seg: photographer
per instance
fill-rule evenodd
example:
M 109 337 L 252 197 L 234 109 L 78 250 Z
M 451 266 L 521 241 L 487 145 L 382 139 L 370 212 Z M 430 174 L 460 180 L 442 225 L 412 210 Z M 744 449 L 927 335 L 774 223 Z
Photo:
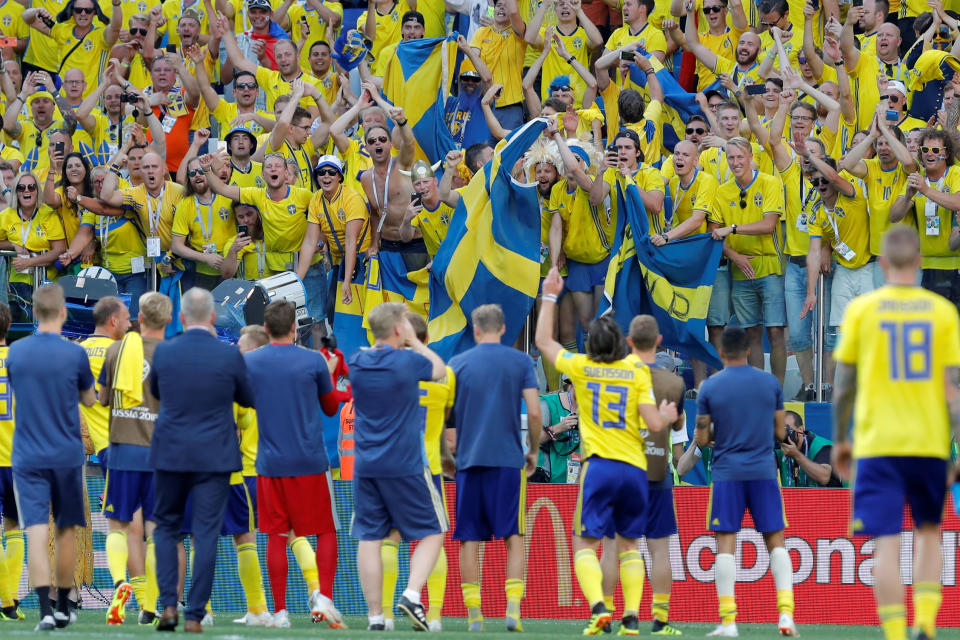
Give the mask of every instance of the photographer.
M 815 434 L 806 432 L 801 416 L 793 411 L 785 411 L 786 437 L 779 445 L 775 452 L 782 487 L 838 487 L 842 486 L 838 478 L 832 471 L 830 460 L 832 445 L 831 441 Z
M 579 417 L 571 379 L 565 375 L 560 379 L 560 390 L 540 396 L 541 411 L 544 418 L 544 427 L 541 435 L 537 469 L 529 482 L 554 483 L 577 482 L 579 475 L 579 463 L 577 467 L 577 476 L 572 478 L 568 476 L 568 466 L 571 455 L 579 451 L 580 435 L 578 428 Z

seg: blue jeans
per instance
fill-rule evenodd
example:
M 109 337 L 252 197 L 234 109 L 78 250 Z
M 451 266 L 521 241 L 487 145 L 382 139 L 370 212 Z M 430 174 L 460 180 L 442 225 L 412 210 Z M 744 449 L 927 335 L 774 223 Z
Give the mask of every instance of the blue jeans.
M 818 307 L 815 307 L 804 319 L 799 318 L 806 295 L 807 285 L 807 268 L 788 261 L 786 266 L 784 290 L 790 348 L 794 352 L 813 348 L 814 323 L 817 317 Z M 837 328 L 829 325 L 832 289 L 833 272 L 824 275 L 824 299 L 817 302 L 824 305 L 824 350 L 829 353 L 833 350 L 837 335 Z
M 319 321 L 326 317 L 325 312 L 327 298 L 329 293 L 329 289 L 326 275 L 326 271 L 321 262 L 317 262 L 309 268 L 303 282 L 306 294 L 306 306 L 308 313 L 315 321 Z
M 130 295 L 129 307 L 131 319 L 136 319 L 139 308 L 139 299 L 147 290 L 147 273 L 132 274 L 114 274 L 118 285 L 118 292 Z

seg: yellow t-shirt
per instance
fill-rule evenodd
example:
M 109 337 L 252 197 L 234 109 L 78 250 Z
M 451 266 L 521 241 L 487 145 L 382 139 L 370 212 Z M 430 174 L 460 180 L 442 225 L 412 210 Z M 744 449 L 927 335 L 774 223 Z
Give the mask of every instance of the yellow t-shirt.
M 452 370 L 448 366 L 446 377 L 439 381 L 423 381 L 419 382 L 420 394 L 420 405 L 424 410 L 425 426 L 424 439 L 425 451 L 431 474 L 437 475 L 442 473 L 440 439 L 442 435 L 446 419 L 446 411 L 453 406 L 454 396 L 453 390 L 454 378 Z
M 365 251 L 369 248 L 371 235 L 367 210 L 363 197 L 352 188 L 341 186 L 332 200 L 327 201 L 321 190 L 315 193 L 309 203 L 307 221 L 319 225 L 324 236 L 334 264 L 339 265 L 343 260 L 346 247 L 346 223 L 356 220 L 364 221 L 358 241 L 357 253 Z
M 401 17 L 411 7 L 406 3 L 395 2 L 390 12 L 384 15 L 377 11 L 375 35 L 371 52 L 375 60 L 379 57 L 383 47 L 389 44 L 398 42 L 402 39 L 401 30 Z M 356 23 L 356 29 L 365 35 L 364 27 L 367 17 L 367 11 L 363 11 Z
M 718 55 L 713 70 L 714 75 L 718 75 L 722 73 L 730 75 L 733 82 L 741 89 L 751 84 L 762 84 L 764 79 L 759 76 L 759 64 L 756 62 L 751 66 L 745 70 L 741 70 L 738 64 L 734 61 Z
M 177 206 L 172 229 L 172 235 L 185 237 L 189 246 L 196 251 L 207 253 L 219 253 L 231 236 L 236 234 L 236 222 L 232 209 L 230 200 L 220 195 L 216 195 L 209 205 L 200 202 L 196 196 L 181 199 Z M 209 275 L 219 275 L 219 270 L 201 262 L 197 262 L 196 267 L 197 272 Z
M 723 34 L 714 35 L 707 31 L 699 34 L 700 43 L 709 49 L 718 56 L 734 62 L 737 43 L 743 32 L 729 25 Z M 701 62 L 697 61 L 696 70 L 698 77 L 698 91 L 703 91 L 716 81 L 716 75 Z
M 480 51 L 480 57 L 488 67 L 493 77 L 493 83 L 503 85 L 501 96 L 496 101 L 495 106 L 502 107 L 523 102 L 522 77 L 523 62 L 527 44 L 509 25 L 499 32 L 493 26 L 482 27 L 476 31 L 470 45 Z
M 14 417 L 14 399 L 12 386 L 10 385 L 6 362 L 9 348 L 7 345 L 0 345 L 0 467 L 9 467 L 13 464 L 11 460 L 12 448 L 12 440 L 15 426 Z
M 32 28 L 29 34 L 29 43 L 23 61 L 55 73 L 59 67 L 58 44 L 54 39 Z M 45 8 L 54 18 L 67 4 L 66 0 L 32 0 L 30 4 L 32 8 Z
M 247 188 L 240 188 L 240 203 L 256 206 L 260 212 L 266 245 L 266 259 L 268 268 L 275 271 L 289 270 L 288 263 L 295 268 L 293 253 L 300 250 L 305 233 L 307 220 L 306 212 L 313 194 L 308 190 L 295 187 L 287 187 L 286 196 L 277 202 L 268 197 L 265 189 Z
M 634 34 L 629 25 L 624 25 L 614 30 L 608 39 L 606 45 L 606 50 L 615 50 L 634 42 L 640 43 L 637 51 L 650 54 L 657 51 L 666 54 L 666 40 L 662 31 L 651 23 L 649 21 Z
M 249 171 L 242 171 L 234 165 L 228 185 L 240 187 L 246 187 L 265 188 L 265 183 L 262 177 L 262 164 L 258 162 L 252 161 Z
M 945 368 L 960 366 L 960 324 L 956 307 L 945 298 L 916 286 L 888 285 L 853 299 L 846 309 L 834 358 L 839 362 L 857 365 L 857 383 L 853 438 L 853 456 L 858 459 L 878 456 L 950 458 L 951 431 L 945 395 Z
M 149 195 L 144 184 L 120 190 L 123 196 L 123 208 L 135 214 L 140 230 L 147 236 L 159 236 L 161 240 L 161 251 L 169 251 L 171 244 L 171 238 L 175 209 L 182 197 L 184 189 L 180 184 L 168 180 L 157 198 Z
M 694 211 L 702 211 L 708 215 L 720 183 L 713 176 L 706 172 L 699 169 L 695 171 L 694 178 L 686 188 L 681 185 L 680 177 L 675 175 L 670 178 L 669 187 L 673 202 L 674 227 L 678 226 L 691 217 Z M 706 218 L 699 227 L 693 233 L 706 233 Z
M 556 76 L 568 75 L 575 98 L 574 105 L 577 109 L 581 107 L 586 85 L 582 78 L 573 69 L 572 65 L 558 55 L 555 48 L 551 47 L 542 67 L 541 98 L 545 100 L 550 97 L 550 84 Z M 589 41 L 584 28 L 578 25 L 570 35 L 566 35 L 557 27 L 555 32 L 560 38 L 570 55 L 586 67 L 590 68 L 590 54 Z M 546 27 L 541 27 L 540 32 L 540 37 L 545 38 Z
M 267 110 L 273 111 L 275 99 L 281 95 L 289 95 L 292 91 L 290 83 L 285 81 L 279 71 L 257 66 L 255 77 L 260 89 L 264 92 Z M 305 83 L 317 86 L 319 81 L 311 75 L 302 71 L 297 78 Z M 306 108 L 314 103 L 311 97 L 305 97 L 300 100 L 300 106 Z
M 84 139 L 75 140 L 75 147 L 93 166 L 106 165 L 109 160 L 118 149 L 120 143 L 121 127 L 111 121 L 107 115 L 98 109 L 90 115 L 96 123 L 92 130 L 85 132 L 89 135 Z M 126 136 L 135 122 L 132 117 L 127 116 L 122 124 L 122 135 Z M 83 131 L 78 127 L 77 132 Z
M 312 158 L 317 154 L 311 139 L 307 139 L 302 146 L 296 149 L 285 139 L 279 148 L 273 148 L 270 144 L 268 139 L 266 153 L 279 153 L 285 158 L 292 158 L 297 164 L 299 170 L 298 179 L 296 186 L 302 189 L 310 190 L 314 190 L 313 177 L 313 169 Z
M 248 280 L 261 279 L 275 274 L 277 272 L 267 267 L 265 241 L 261 239 L 253 241 L 240 249 L 237 254 L 238 268 L 235 277 Z M 233 234 L 224 244 L 221 254 L 226 257 L 238 236 Z
M 775 214 L 780 218 L 783 214 L 783 187 L 779 179 L 771 175 L 755 171 L 752 182 L 743 190 L 733 178 L 720 185 L 714 203 L 713 215 L 716 221 L 724 226 L 746 224 L 761 221 L 766 214 Z M 754 280 L 765 276 L 782 274 L 782 243 L 778 224 L 773 233 L 761 235 L 729 234 L 725 240 L 733 250 L 748 257 L 755 273 Z M 735 280 L 748 279 L 736 265 L 731 265 L 731 272 Z M 739 202 L 744 202 L 745 206 L 741 207 Z
M 255 465 L 258 443 L 258 424 L 256 410 L 252 408 L 244 408 L 234 403 L 235 420 L 240 432 L 240 448 L 242 459 L 242 465 L 241 476 L 252 477 L 257 477 Z M 236 484 L 231 477 L 231 484 Z
M 579 425 L 585 460 L 593 456 L 625 462 L 646 470 L 645 442 L 639 431 L 646 427 L 637 408 L 642 404 L 655 405 L 650 370 L 645 364 L 624 359 L 611 363 L 595 363 L 583 354 L 576 354 L 561 349 L 555 363 L 557 371 L 568 375 L 573 383 L 578 407 L 582 407 Z
M 32 120 L 22 119 L 18 121 L 20 128 L 20 135 L 14 139 L 18 144 L 24 158 L 20 171 L 24 172 L 31 171 L 35 173 L 43 172 L 44 177 L 49 167 L 49 136 L 47 132 L 56 129 L 67 128 L 63 120 L 54 120 L 51 125 L 42 130 L 38 129 Z M 38 180 L 43 180 L 42 176 L 38 175 Z
M 308 4 L 304 6 L 294 2 L 288 9 L 287 14 L 291 24 L 290 33 L 293 43 L 297 44 L 304 39 L 300 27 L 301 19 L 305 18 L 309 29 L 309 33 L 301 50 L 299 64 L 302 68 L 309 69 L 309 50 L 311 45 L 317 41 L 322 40 L 327 41 L 327 23 L 322 20 L 317 10 Z M 324 7 L 330 10 L 339 16 L 342 24 L 343 20 L 343 7 L 340 2 L 324 2 Z M 339 35 L 339 28 L 333 33 L 333 40 L 328 41 L 332 48 L 333 42 Z
M 220 137 L 225 138 L 227 133 L 233 128 L 232 121 L 237 118 L 239 114 L 238 105 L 234 102 L 229 102 L 224 99 L 220 99 L 215 109 L 210 114 L 211 119 L 216 121 L 220 129 Z M 263 128 L 256 120 L 249 120 L 244 126 L 251 131 L 255 137 L 265 132 Z M 274 119 L 273 113 L 259 109 L 255 109 L 256 114 L 270 119 Z
M 863 181 L 865 185 L 869 209 L 870 239 L 870 253 L 875 256 L 882 255 L 882 241 L 883 235 L 890 226 L 889 217 L 889 211 L 898 194 L 905 190 L 907 173 L 903 171 L 901 164 L 896 163 L 892 169 L 888 170 L 883 169 L 878 158 L 864 159 L 867 169 L 867 174 Z M 908 218 L 912 218 L 912 213 L 908 213 Z M 905 219 L 905 223 L 913 221 Z
M 95 237 L 99 243 L 99 250 L 103 266 L 114 274 L 128 274 L 132 272 L 131 263 L 132 258 L 145 256 L 146 250 L 144 241 L 135 223 L 134 213 L 128 212 L 119 217 L 101 216 L 84 209 L 81 218 L 81 226 L 88 226 L 92 228 Z
M 204 3 L 200 0 L 164 0 L 162 5 L 163 11 L 163 16 L 167 19 L 166 32 L 169 44 L 176 45 L 180 45 L 181 41 L 176 29 L 176 26 L 183 12 L 190 9 L 198 14 L 200 22 L 200 31 L 201 35 L 209 35 L 209 22 Z
M 784 189 L 784 207 L 786 235 L 785 240 L 785 253 L 790 256 L 806 256 L 809 249 L 809 240 L 810 236 L 809 223 L 813 205 L 819 197 L 817 192 L 809 183 L 803 175 L 799 162 L 794 157 L 787 169 L 779 173 Z
M 563 236 L 562 248 L 566 257 L 570 260 L 587 264 L 597 264 L 609 256 L 616 227 L 616 219 L 609 208 L 593 206 L 589 203 L 590 193 L 564 177 L 552 186 L 549 204 L 549 211 L 559 213 L 563 221 L 565 232 Z M 615 192 L 611 196 L 611 201 L 615 196 Z
M 656 192 L 665 193 L 665 186 L 662 176 L 658 170 L 646 164 L 641 164 L 636 172 L 632 177 L 626 178 L 621 175 L 618 169 L 608 168 L 604 173 L 604 179 L 610 187 L 610 205 L 611 215 L 615 227 L 618 213 L 617 194 L 617 180 L 624 178 L 624 188 L 631 183 L 648 192 Z M 650 234 L 659 234 L 666 229 L 665 212 L 662 207 L 659 212 L 655 213 L 648 209 L 647 214 L 650 225 Z
M 866 265 L 870 257 L 869 248 L 869 226 L 866 197 L 859 189 L 856 179 L 853 179 L 855 194 L 852 198 L 839 192 L 832 211 L 828 209 L 822 198 L 818 198 L 812 209 L 808 224 L 810 237 L 821 237 L 833 247 L 834 257 L 840 265 L 853 269 Z M 843 171 L 840 175 L 849 181 L 851 176 Z M 854 252 L 851 257 L 847 250 Z
M 952 228 L 955 224 L 955 216 L 953 211 L 931 202 L 929 208 L 926 197 L 918 191 L 913 198 L 914 209 L 923 258 L 922 266 L 926 269 L 960 269 L 960 252 L 952 252 L 949 248 L 949 238 Z M 960 193 L 960 167 L 948 166 L 940 181 L 929 183 L 932 187 L 946 193 Z M 903 190 L 895 195 L 900 196 L 907 190 L 905 185 Z
M 95 452 L 99 453 L 109 445 L 109 421 L 110 409 L 96 401 L 92 406 L 88 407 L 81 404 L 80 409 L 87 426 L 90 437 L 93 442 Z M 92 335 L 80 343 L 86 352 L 95 384 L 95 391 L 99 395 L 100 385 L 97 381 L 103 366 L 108 347 L 115 342 L 112 338 L 99 335 Z
M 69 69 L 79 69 L 84 73 L 86 84 L 83 94 L 84 98 L 94 91 L 100 83 L 100 78 L 105 67 L 110 48 L 105 41 L 105 32 L 99 21 L 95 20 L 93 29 L 81 40 L 75 33 L 75 23 L 71 20 L 64 23 L 55 24 L 51 31 L 51 36 L 57 44 L 58 67 L 61 78 Z M 69 57 L 63 58 L 69 53 Z
M 46 205 L 41 205 L 30 220 L 24 220 L 16 209 L 8 208 L 0 212 L 0 240 L 6 240 L 24 248 L 31 253 L 41 253 L 51 249 L 51 241 L 60 240 L 66 240 L 62 222 L 56 212 Z M 26 273 L 22 273 L 13 269 L 11 264 L 8 275 L 11 282 L 33 283 L 32 269 Z M 54 281 L 58 276 L 57 270 L 51 265 L 47 270 L 47 279 Z
M 411 221 L 411 225 L 420 229 L 427 251 L 431 257 L 435 256 L 448 231 L 450 222 L 455 209 L 440 200 L 438 207 L 431 211 L 424 205 L 423 209 Z

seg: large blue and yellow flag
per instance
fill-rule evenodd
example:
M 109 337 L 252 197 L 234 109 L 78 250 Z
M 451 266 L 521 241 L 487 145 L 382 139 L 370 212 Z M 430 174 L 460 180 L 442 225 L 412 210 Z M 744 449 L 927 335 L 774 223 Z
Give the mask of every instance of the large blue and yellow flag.
M 539 281 L 540 211 L 535 185 L 516 182 L 510 174 L 514 166 L 545 128 L 547 120 L 538 118 L 513 131 L 487 164 L 481 168 L 462 192 L 446 237 L 433 260 L 430 282 L 429 334 L 432 341 L 430 346 L 445 360 L 475 345 L 469 318 L 475 308 L 486 303 L 497 303 L 502 307 L 506 320 L 506 331 L 502 339 L 503 344 L 512 345 L 520 334 L 537 294 Z
M 721 256 L 723 243 L 712 239 L 710 234 L 698 234 L 674 241 L 657 248 L 650 242 L 648 217 L 636 186 L 631 184 L 624 190 L 620 181 L 617 189 L 619 224 L 629 226 L 616 236 L 622 239 L 619 248 L 614 248 L 607 275 L 604 294 L 599 313 L 612 313 L 621 327 L 626 331 L 632 318 L 639 314 L 650 314 L 656 318 L 664 346 L 705 362 L 716 368 L 722 368 L 717 352 L 705 337 L 706 319 L 712 288 Z
M 664 93 L 663 118 L 663 145 L 671 151 L 679 140 L 677 132 L 683 132 L 686 123 L 692 115 L 698 114 L 702 115 L 702 111 L 696 101 L 696 93 L 687 92 L 668 69 L 653 55 L 649 59 Z M 647 76 L 637 65 L 631 65 L 630 70 L 630 81 L 640 87 L 646 88 Z
M 454 33 L 444 38 L 417 39 L 401 42 L 397 45 L 395 55 L 388 63 L 384 73 L 383 88 L 384 97 L 392 103 L 403 108 L 412 128 L 416 142 L 416 159 L 426 159 L 431 165 L 443 159 L 448 151 L 456 148 L 456 144 L 445 121 L 445 103 L 456 64 L 457 47 L 456 42 L 458 34 Z

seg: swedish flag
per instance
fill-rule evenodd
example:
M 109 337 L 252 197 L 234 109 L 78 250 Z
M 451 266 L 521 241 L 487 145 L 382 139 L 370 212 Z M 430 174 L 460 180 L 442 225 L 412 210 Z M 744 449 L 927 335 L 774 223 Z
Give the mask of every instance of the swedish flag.
M 663 146 L 671 151 L 679 139 L 677 132 L 682 132 L 687 122 L 693 114 L 703 114 L 696 101 L 696 93 L 687 92 L 679 83 L 673 75 L 656 57 L 650 56 L 650 61 L 664 94 L 663 117 Z M 637 65 L 631 65 L 630 70 L 630 79 L 632 83 L 645 88 L 647 83 L 646 75 Z
M 713 285 L 722 252 L 722 242 L 713 240 L 709 234 L 699 234 L 676 240 L 658 248 L 650 243 L 648 219 L 636 185 L 630 185 L 624 190 L 622 180 L 617 186 L 619 225 L 630 225 L 616 237 L 622 238 L 619 248 L 614 248 L 608 271 L 600 314 L 611 312 L 625 331 L 634 316 L 648 313 L 656 318 L 665 346 L 703 361 L 716 368 L 722 367 L 715 349 L 705 338 L 706 317 Z
M 395 55 L 388 64 L 384 74 L 383 91 L 386 98 L 395 105 L 403 107 L 412 128 L 416 143 L 416 159 L 425 159 L 432 164 L 444 158 L 447 152 L 457 147 L 456 143 L 445 122 L 445 102 L 455 67 L 457 49 L 456 44 L 457 32 L 444 38 L 435 38 L 404 41 L 397 45 Z
M 431 346 L 444 360 L 474 345 L 468 319 L 473 310 L 482 304 L 497 303 L 502 307 L 506 320 L 506 331 L 501 342 L 509 345 L 515 342 L 531 309 L 538 290 L 539 276 L 540 210 L 535 186 L 516 182 L 511 175 L 512 168 L 546 127 L 546 119 L 539 118 L 512 132 L 504 144 L 463 190 L 446 237 L 433 260 L 430 282 L 430 311 L 429 334 L 432 340 Z

